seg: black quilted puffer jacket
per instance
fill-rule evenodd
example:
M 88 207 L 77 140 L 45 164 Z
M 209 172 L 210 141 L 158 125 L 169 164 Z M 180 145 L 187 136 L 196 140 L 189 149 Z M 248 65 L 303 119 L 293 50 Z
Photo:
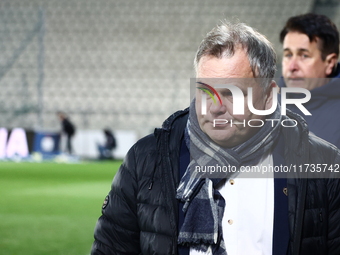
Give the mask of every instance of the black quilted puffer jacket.
M 91 255 L 108 254 L 177 254 L 178 214 L 178 202 L 175 198 L 176 190 L 179 180 L 179 159 L 180 147 L 188 115 L 188 110 L 175 113 L 166 120 L 161 129 L 156 129 L 155 133 L 139 140 L 130 150 L 119 170 L 115 176 L 109 193 L 103 206 L 102 215 L 97 222 L 94 235 L 95 239 L 92 248 Z M 340 173 L 330 173 L 332 178 L 322 179 L 291 178 L 287 179 L 290 238 L 289 250 L 291 254 L 311 255 L 316 254 L 340 254 L 340 182 L 334 176 L 338 177 Z M 309 136 L 306 124 L 299 116 L 289 112 L 290 117 L 299 121 L 301 127 L 300 132 L 285 135 L 285 163 L 298 165 L 306 163 L 323 164 L 340 164 L 340 155 L 338 149 L 318 138 Z

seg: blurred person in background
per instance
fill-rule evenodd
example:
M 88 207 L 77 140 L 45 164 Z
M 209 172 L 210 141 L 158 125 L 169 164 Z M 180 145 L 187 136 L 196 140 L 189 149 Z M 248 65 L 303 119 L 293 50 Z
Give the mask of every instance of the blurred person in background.
M 279 87 L 298 87 L 310 90 L 311 94 L 311 99 L 304 105 L 308 111 L 313 115 L 305 117 L 310 131 L 316 135 L 340 147 L 340 118 L 334 117 L 339 116 L 340 102 L 340 69 L 337 61 L 339 53 L 339 33 L 335 24 L 327 17 L 323 15 L 309 13 L 302 15 L 296 16 L 289 18 L 280 34 L 280 40 L 283 45 L 282 74 L 284 78 L 279 81 Z M 289 104 L 287 107 L 297 113 L 302 115 L 301 111 L 294 105 Z M 290 98 L 297 97 L 300 95 L 294 94 L 290 94 Z M 335 116 L 330 119 L 329 116 Z
M 103 145 L 98 144 L 97 146 L 100 154 L 99 159 L 113 159 L 112 151 L 116 148 L 116 140 L 111 130 L 106 128 L 106 129 L 103 130 L 105 137 L 105 144 Z
M 63 112 L 60 111 L 56 113 L 61 123 L 62 127 L 62 132 L 66 134 L 67 141 L 66 142 L 66 151 L 70 154 L 72 154 L 73 150 L 72 149 L 72 137 L 74 136 L 75 132 L 75 128 L 74 124 L 70 121 L 67 115 Z
M 276 55 L 270 42 L 262 35 L 243 23 L 225 23 L 220 24 L 208 33 L 199 46 L 194 62 L 198 81 L 195 85 L 196 95 L 189 108 L 172 114 L 154 133 L 139 140 L 129 151 L 114 178 L 111 189 L 102 206 L 102 215 L 96 224 L 91 255 L 125 254 L 132 255 L 142 254 L 217 255 L 249 255 L 287 255 L 340 254 L 340 185 L 335 173 L 327 171 L 322 179 L 312 178 L 289 177 L 273 178 L 241 178 L 239 172 L 224 172 L 218 178 L 196 171 L 197 167 L 224 166 L 240 169 L 244 166 L 290 166 L 325 164 L 329 166 L 340 163 L 340 151 L 328 142 L 308 134 L 308 127 L 302 117 L 288 110 L 286 115 L 281 114 L 280 105 L 274 105 L 276 84 L 273 80 L 276 68 Z M 254 108 L 258 110 L 272 109 L 271 114 L 259 116 L 251 112 L 244 99 L 244 114 L 233 114 L 233 105 L 239 102 L 229 89 L 211 86 L 231 82 L 245 94 L 251 87 Z M 274 124 L 269 121 L 261 127 L 241 126 L 240 121 L 262 120 L 266 117 L 277 120 Z M 214 126 L 215 119 L 226 119 L 240 122 L 233 125 L 225 123 Z M 284 122 L 297 125 L 285 127 L 280 124 Z M 204 103 L 201 97 L 212 94 Z M 205 103 L 206 114 L 200 111 Z

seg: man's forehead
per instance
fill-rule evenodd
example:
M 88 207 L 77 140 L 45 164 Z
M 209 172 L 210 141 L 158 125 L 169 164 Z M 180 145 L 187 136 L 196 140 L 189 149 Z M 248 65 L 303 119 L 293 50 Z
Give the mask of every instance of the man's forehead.
M 200 60 L 198 64 L 197 77 L 200 78 L 241 78 L 250 77 L 248 78 L 254 77 L 252 71 L 248 57 L 247 53 L 243 49 L 239 49 L 234 52 L 234 55 L 230 57 L 228 56 L 224 56 L 219 58 L 211 55 L 203 56 Z
M 239 87 L 253 87 L 262 83 L 263 79 L 259 78 L 197 78 L 196 81 L 196 86 L 199 87 L 203 87 L 206 85 L 214 87 L 216 89 L 222 89 L 226 87 L 226 85 L 231 85 Z
M 292 31 L 294 32 L 288 32 L 284 39 L 283 44 L 283 49 L 286 50 L 296 50 L 300 51 L 309 50 L 312 48 L 317 47 L 319 50 L 322 46 L 322 40 L 318 37 L 316 36 L 312 38 L 312 41 L 306 33 L 296 32 Z

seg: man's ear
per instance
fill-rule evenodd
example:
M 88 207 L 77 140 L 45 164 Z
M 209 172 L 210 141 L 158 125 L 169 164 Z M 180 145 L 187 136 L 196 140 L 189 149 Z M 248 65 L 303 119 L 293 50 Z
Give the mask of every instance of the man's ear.
M 332 75 L 331 74 L 332 72 L 334 67 L 337 63 L 338 55 L 337 57 L 336 53 L 332 53 L 328 55 L 327 54 L 325 61 L 326 67 L 325 72 L 326 76 Z
M 267 110 L 271 108 L 273 103 L 273 98 L 274 96 L 277 97 L 277 93 L 273 94 L 273 88 L 277 87 L 277 88 L 279 92 L 279 88 L 274 80 L 272 80 L 270 85 L 268 87 L 265 94 L 266 98 L 265 103 L 265 110 Z

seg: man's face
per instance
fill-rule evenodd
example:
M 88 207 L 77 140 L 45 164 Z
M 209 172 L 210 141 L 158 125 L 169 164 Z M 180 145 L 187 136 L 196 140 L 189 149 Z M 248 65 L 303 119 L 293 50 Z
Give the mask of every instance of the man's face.
M 233 147 L 244 142 L 258 132 L 260 128 L 250 127 L 247 125 L 249 119 L 264 119 L 264 116 L 258 116 L 250 112 L 247 103 L 247 88 L 252 86 L 253 90 L 253 104 L 255 109 L 259 110 L 270 109 L 272 96 L 267 97 L 262 88 L 259 84 L 255 82 L 248 58 L 244 50 L 237 49 L 233 57 L 229 58 L 224 57 L 220 59 L 212 56 L 205 56 L 201 58 L 198 65 L 197 76 L 198 80 L 213 87 L 217 84 L 230 84 L 231 80 L 233 85 L 239 87 L 243 92 L 245 101 L 244 110 L 244 115 L 233 115 L 233 98 L 229 90 L 224 88 L 215 88 L 222 100 L 222 105 L 219 103 L 216 106 L 212 98 L 207 95 L 207 110 L 206 115 L 201 115 L 202 90 L 196 89 L 196 111 L 198 120 L 201 130 L 211 138 L 214 142 L 223 147 Z M 224 119 L 229 120 L 227 124 L 213 126 L 214 119 Z M 234 122 L 246 122 L 245 126 L 242 124 L 230 125 L 231 120 Z M 216 102 L 218 102 L 217 96 L 214 95 Z M 210 78 L 220 78 L 218 79 L 208 79 Z
M 310 42 L 309 37 L 305 34 L 297 32 L 289 32 L 285 37 L 283 43 L 283 57 L 282 64 L 283 70 L 282 70 L 284 79 L 287 87 L 301 87 L 310 90 L 322 86 L 327 82 L 326 77 L 332 73 L 333 64 L 330 68 L 328 61 L 323 61 L 321 57 L 321 52 L 318 47 L 321 43 L 319 38 Z M 322 79 L 314 79 L 316 78 L 324 78 Z M 315 78 L 313 79 L 307 79 L 309 78 Z
M 64 118 L 65 118 L 63 114 L 59 113 L 57 114 L 60 121 L 64 120 Z

